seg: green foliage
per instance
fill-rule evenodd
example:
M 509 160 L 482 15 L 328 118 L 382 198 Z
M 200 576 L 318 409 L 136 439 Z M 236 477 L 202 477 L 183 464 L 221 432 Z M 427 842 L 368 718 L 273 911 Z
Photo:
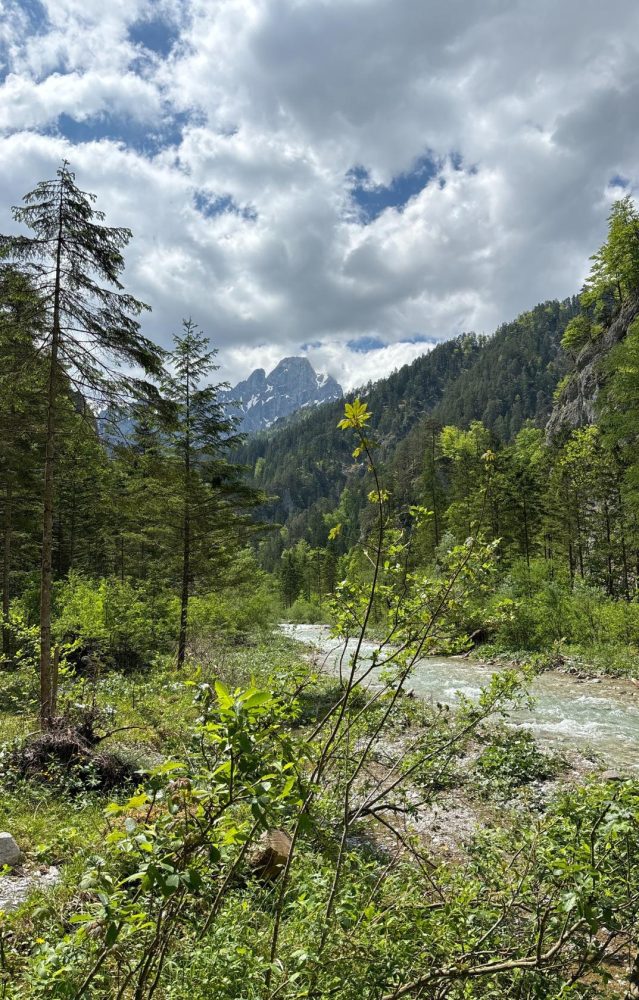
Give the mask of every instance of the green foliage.
M 590 317 L 585 313 L 580 313 L 571 320 L 565 328 L 561 343 L 564 350 L 570 353 L 575 354 L 579 352 L 589 341 L 602 332 L 602 326 L 593 323 Z
M 638 668 L 639 630 L 639 604 L 610 598 L 598 588 L 579 582 L 572 587 L 568 573 L 556 573 L 543 559 L 536 559 L 527 564 L 522 561 L 515 563 L 501 582 L 495 594 L 478 613 L 491 633 L 491 649 L 498 651 L 551 651 L 558 645 L 564 649 L 558 660 L 573 655 L 593 666 L 595 660 L 597 672 L 636 673 Z
M 605 314 L 610 299 L 619 306 L 629 295 L 635 295 L 639 290 L 639 214 L 631 196 L 627 195 L 623 198 L 614 202 L 608 220 L 608 233 L 606 243 L 591 257 L 592 263 L 591 272 L 585 284 L 581 302 L 586 306 L 594 306 L 598 314 Z
M 121 668 L 134 669 L 149 666 L 155 655 L 170 648 L 176 629 L 176 601 L 168 595 L 157 595 L 142 585 L 137 587 L 113 578 L 92 581 L 71 573 L 68 579 L 56 587 L 56 602 L 59 612 L 55 618 L 54 631 L 58 641 L 65 646 L 67 657 L 77 651 L 82 655 L 86 654 L 98 664 L 111 665 Z
M 540 818 L 502 813 L 502 822 L 478 831 L 463 862 L 419 866 L 410 854 L 390 865 L 386 852 L 353 844 L 343 855 L 335 892 L 336 848 L 331 816 L 339 816 L 340 783 L 321 802 L 300 834 L 281 909 L 277 899 L 282 886 L 260 882 L 247 863 L 261 828 L 289 825 L 308 789 L 298 767 L 301 760 L 313 760 L 313 750 L 295 730 L 298 714 L 290 676 L 276 697 L 266 686 L 233 689 L 219 683 L 194 687 L 199 716 L 184 754 L 157 767 L 134 793 L 106 808 L 106 835 L 95 841 L 96 806 L 75 814 L 69 801 L 49 828 L 36 831 L 32 851 L 46 862 L 74 859 L 70 871 L 81 892 L 67 884 L 52 898 L 42 898 L 1 931 L 8 998 L 63 1000 L 83 992 L 97 1000 L 113 997 L 113 983 L 129 983 L 126 998 L 204 996 L 213 981 L 221 998 L 280 996 L 293 1000 L 314 993 L 344 1000 L 391 996 L 398 988 L 444 989 L 453 1000 L 534 996 L 547 1000 L 565 994 L 566 983 L 582 999 L 607 996 L 605 966 L 601 969 L 596 948 L 604 929 L 616 946 L 636 917 L 636 902 L 627 889 L 639 876 L 639 789 L 636 782 L 593 783 L 560 795 Z M 480 711 L 468 705 L 457 720 L 450 715 L 425 718 L 412 759 L 403 765 L 407 781 L 416 776 L 423 796 L 437 792 L 463 746 L 462 732 L 508 692 L 501 678 Z M 522 734 L 497 730 L 486 745 L 478 763 L 488 787 L 505 793 L 521 784 L 554 774 L 554 765 Z M 273 927 L 281 919 L 275 965 L 270 961 Z M 536 963 L 535 956 L 555 948 L 562 960 Z M 368 731 L 374 734 L 385 713 L 380 705 Z M 333 900 L 327 925 L 327 900 Z
M 310 600 L 310 601 L 303 597 L 298 597 L 286 612 L 286 617 L 288 621 L 296 623 L 321 623 L 327 621 L 327 610 L 326 606 L 321 606 L 318 601 Z
M 487 745 L 482 751 L 474 765 L 479 777 L 480 783 L 485 795 L 489 787 L 492 792 L 496 788 L 507 792 L 520 785 L 524 785 L 536 780 L 545 781 L 557 775 L 559 768 L 559 760 L 539 750 L 531 733 L 526 730 L 514 730 L 504 728 L 492 731 Z
M 189 641 L 192 658 L 197 661 L 204 652 L 225 641 L 238 642 L 273 627 L 279 617 L 280 605 L 273 591 L 273 580 L 255 566 L 252 579 L 224 587 L 218 591 L 192 596 L 189 602 Z
M 213 687 L 202 683 L 197 692 L 200 713 L 192 755 L 185 761 L 167 761 L 153 771 L 147 784 L 122 804 L 111 803 L 106 811 L 109 829 L 101 854 L 83 874 L 81 885 L 88 903 L 71 917 L 69 931 L 55 944 L 42 941 L 32 956 L 30 971 L 32 995 L 72 996 L 94 965 L 90 980 L 95 995 L 106 995 L 117 971 L 125 966 L 134 969 L 140 954 L 144 961 L 135 974 L 139 996 L 147 996 L 149 973 L 165 950 L 160 929 L 173 933 L 182 912 L 206 927 L 218 914 L 213 898 L 214 885 L 220 902 L 224 899 L 225 885 L 243 856 L 242 848 L 256 826 L 276 825 L 285 806 L 298 795 L 290 740 L 282 726 L 281 710 L 272 694 L 256 689 L 230 691 L 219 681 Z M 104 957 L 95 967 L 94 962 L 104 949 Z M 207 900 L 214 905 L 207 918 Z
M 370 420 L 372 415 L 368 408 L 368 404 L 356 397 L 352 404 L 347 402 L 344 407 L 345 415 L 338 423 L 338 427 L 343 430 L 352 429 L 360 431 L 364 429 Z
M 604 362 L 606 378 L 601 395 L 599 410 L 599 421 L 608 449 L 621 456 L 625 483 L 630 499 L 630 518 L 636 518 L 637 505 L 636 492 L 639 487 L 639 467 L 637 443 L 639 436 L 639 318 L 635 318 L 628 328 L 625 338 L 614 347 Z

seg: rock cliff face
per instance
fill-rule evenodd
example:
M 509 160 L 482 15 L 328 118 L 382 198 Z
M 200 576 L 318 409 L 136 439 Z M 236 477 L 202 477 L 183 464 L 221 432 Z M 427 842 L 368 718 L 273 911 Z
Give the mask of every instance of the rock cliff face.
M 290 357 L 282 360 L 268 376 L 263 369 L 257 369 L 245 380 L 226 393 L 228 414 L 240 418 L 239 431 L 247 433 L 268 428 L 278 419 L 289 415 L 301 409 L 317 406 L 321 403 L 341 398 L 343 394 L 342 388 L 332 376 L 317 374 L 306 358 Z
M 547 424 L 546 433 L 549 442 L 556 441 L 577 428 L 596 422 L 596 406 L 597 398 L 605 377 L 602 365 L 603 360 L 614 347 L 625 338 L 628 328 L 639 313 L 639 301 L 633 299 L 626 302 L 614 320 L 601 336 L 587 344 L 578 355 L 575 362 L 575 370 L 555 406 Z

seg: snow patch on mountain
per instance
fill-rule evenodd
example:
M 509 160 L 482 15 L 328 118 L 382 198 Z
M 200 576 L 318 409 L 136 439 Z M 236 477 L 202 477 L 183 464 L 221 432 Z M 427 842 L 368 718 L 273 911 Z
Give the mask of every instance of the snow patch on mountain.
M 248 378 L 226 392 L 225 406 L 228 414 L 239 418 L 239 431 L 249 433 L 269 428 L 276 420 L 290 415 L 303 408 L 313 407 L 343 397 L 343 391 L 338 382 L 329 374 L 316 373 L 308 359 L 300 357 L 283 358 L 268 376 L 263 369 L 256 369 Z

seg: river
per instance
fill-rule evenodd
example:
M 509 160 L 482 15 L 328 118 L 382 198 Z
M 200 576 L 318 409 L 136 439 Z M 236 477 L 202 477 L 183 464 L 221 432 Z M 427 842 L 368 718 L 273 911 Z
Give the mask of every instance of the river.
M 557 746 L 569 746 L 587 754 L 592 753 L 608 767 L 639 771 L 639 689 L 630 680 L 601 677 L 581 680 L 569 674 L 548 671 L 535 678 L 531 687 L 534 703 L 532 708 L 517 708 L 509 716 L 509 724 L 531 730 L 540 742 Z M 429 656 L 418 661 L 407 685 L 418 696 L 430 702 L 454 705 L 458 692 L 475 699 L 497 668 L 479 661 L 456 657 Z M 327 668 L 337 670 L 343 644 L 330 636 L 328 626 L 283 624 L 280 628 L 289 636 L 313 648 L 321 655 L 319 661 Z M 364 653 L 370 653 L 374 645 L 365 644 Z

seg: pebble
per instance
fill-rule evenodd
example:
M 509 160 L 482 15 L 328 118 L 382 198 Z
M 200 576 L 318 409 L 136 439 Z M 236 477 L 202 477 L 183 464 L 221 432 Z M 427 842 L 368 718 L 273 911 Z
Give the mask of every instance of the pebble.
M 28 897 L 33 890 L 45 889 L 53 886 L 60 880 L 60 873 L 58 867 L 53 867 L 27 872 L 23 872 L 19 875 L 8 875 L 0 877 L 0 912 L 8 913 L 18 908 Z

